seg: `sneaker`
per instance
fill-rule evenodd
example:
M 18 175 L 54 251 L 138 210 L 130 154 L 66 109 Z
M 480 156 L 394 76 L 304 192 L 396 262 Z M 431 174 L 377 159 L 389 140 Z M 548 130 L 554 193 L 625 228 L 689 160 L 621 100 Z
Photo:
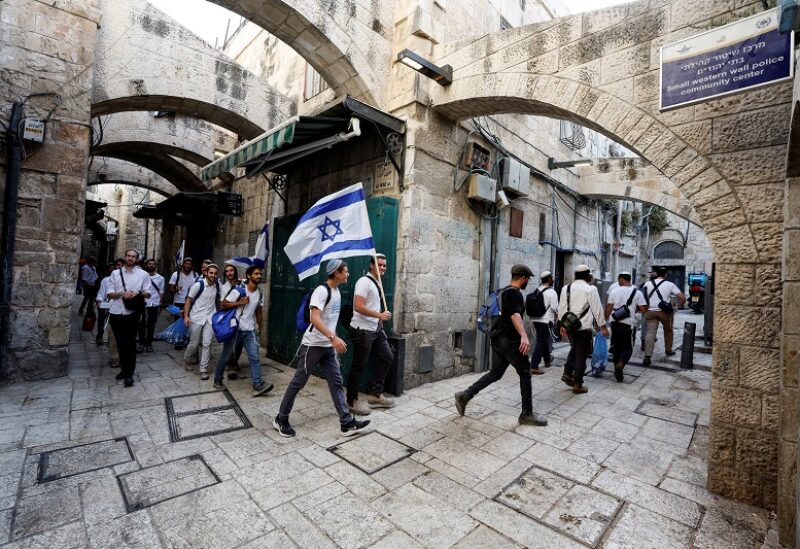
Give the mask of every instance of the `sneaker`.
M 378 395 L 369 395 L 367 401 L 370 408 L 391 408 L 395 406 L 394 400 L 386 397 L 382 394 Z
M 120 366 L 119 362 L 111 359 L 109 361 L 109 367 L 112 368 L 119 368 Z
M 124 386 L 127 387 L 131 387 L 134 385 L 134 381 L 133 378 L 125 378 L 124 381 Z
M 287 438 L 291 438 L 296 436 L 296 431 L 291 427 L 289 423 L 288 418 L 281 418 L 278 416 L 276 416 L 273 422 L 274 428 L 279 432 L 280 436 Z
M 364 416 L 371 414 L 371 409 L 365 406 L 356 398 L 350 406 L 349 404 L 350 411 L 353 415 Z
M 217 390 L 223 390 L 226 388 L 224 384 L 221 382 L 216 382 L 216 380 L 213 384 L 213 388 Z
M 193 369 L 193 365 L 189 362 L 185 362 L 184 366 L 186 371 L 192 371 Z
M 149 345 L 148 345 L 146 346 L 145 347 L 145 352 L 148 353 L 153 353 L 153 347 Z
M 572 387 L 574 384 L 574 380 L 573 376 L 568 374 L 564 373 L 561 378 L 562 382 L 564 382 L 567 386 Z
M 208 372 L 206 371 L 202 371 L 204 372 L 200 372 L 200 379 L 203 380 L 208 380 L 209 378 L 210 377 Z
M 460 416 L 464 416 L 465 410 L 467 404 L 471 398 L 466 391 L 461 391 L 454 394 L 455 401 L 455 405 Z
M 623 371 L 624 365 L 620 362 L 616 364 L 615 365 L 615 369 L 614 374 L 616 381 L 621 382 L 623 382 L 624 378 L 624 374 Z
M 252 396 L 257 397 L 266 394 L 274 388 L 274 384 L 263 382 L 263 381 L 258 385 L 253 388 Z
M 588 388 L 581 384 L 574 384 L 572 388 L 572 392 L 576 394 L 583 394 L 588 393 Z
M 356 434 L 362 431 L 370 424 L 369 420 L 360 421 L 355 419 L 353 419 L 346 424 L 341 425 L 341 431 L 343 436 L 351 436 Z
M 667 350 L 665 352 L 667 356 L 672 356 L 676 354 L 676 352 L 672 350 Z
M 531 367 L 530 372 L 532 375 L 542 375 L 545 373 L 542 369 L 538 368 L 532 368 Z
M 543 416 L 533 413 L 528 414 L 522 413 L 519 417 L 518 421 L 520 425 L 546 426 L 548 423 L 547 419 Z
M 548 362 L 545 362 L 545 368 L 549 368 L 552 367 L 552 361 Z
M 115 379 L 118 380 L 122 380 L 126 378 L 126 375 L 121 372 L 117 374 L 116 373 Z
M 239 375 L 239 371 L 240 369 L 238 365 L 234 366 L 228 366 L 227 369 L 227 376 L 229 380 L 234 380 L 238 379 Z
M 645 356 L 642 363 L 642 366 L 646 367 L 651 365 L 651 357 L 649 356 Z

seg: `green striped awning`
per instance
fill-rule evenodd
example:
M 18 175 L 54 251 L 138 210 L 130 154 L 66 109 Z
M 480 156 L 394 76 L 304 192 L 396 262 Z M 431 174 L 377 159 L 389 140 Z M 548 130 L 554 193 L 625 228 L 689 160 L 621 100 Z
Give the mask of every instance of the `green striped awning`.
M 243 145 L 202 168 L 201 173 L 201 179 L 205 183 L 218 176 L 244 164 L 258 157 L 280 148 L 286 144 L 292 143 L 295 135 L 295 127 L 300 117 L 293 118 Z

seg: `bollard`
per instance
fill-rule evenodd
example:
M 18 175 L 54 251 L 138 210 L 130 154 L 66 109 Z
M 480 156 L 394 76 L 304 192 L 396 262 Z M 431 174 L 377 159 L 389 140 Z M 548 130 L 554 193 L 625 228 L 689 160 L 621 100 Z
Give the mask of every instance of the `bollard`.
M 693 369 L 693 357 L 695 344 L 696 324 L 691 322 L 686 322 L 684 325 L 684 331 L 681 352 L 680 368 L 685 369 Z

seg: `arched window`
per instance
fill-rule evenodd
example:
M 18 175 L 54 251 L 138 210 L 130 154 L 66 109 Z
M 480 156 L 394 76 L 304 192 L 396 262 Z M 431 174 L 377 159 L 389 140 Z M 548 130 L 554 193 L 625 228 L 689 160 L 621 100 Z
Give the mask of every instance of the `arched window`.
M 672 241 L 665 241 L 658 244 L 654 249 L 653 258 L 657 260 L 671 259 L 678 260 L 684 260 L 684 248 L 680 243 Z

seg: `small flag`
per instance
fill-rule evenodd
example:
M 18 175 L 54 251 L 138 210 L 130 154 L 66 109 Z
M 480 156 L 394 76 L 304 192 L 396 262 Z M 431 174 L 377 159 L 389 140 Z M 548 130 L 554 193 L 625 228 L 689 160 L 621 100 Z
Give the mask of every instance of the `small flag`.
M 319 200 L 301 217 L 284 250 L 298 273 L 300 280 L 317 273 L 322 262 L 331 259 L 375 254 L 374 244 L 366 206 L 364 190 L 361 183 L 357 183 Z
M 184 254 L 185 246 L 185 240 L 182 240 L 178 252 L 176 253 L 175 260 L 177 267 L 180 268 L 182 264 L 185 253 Z
M 246 268 L 253 266 L 264 268 L 269 250 L 268 237 L 269 224 L 265 224 L 256 241 L 254 256 L 236 257 L 228 260 L 224 263 L 232 265 L 237 267 Z

